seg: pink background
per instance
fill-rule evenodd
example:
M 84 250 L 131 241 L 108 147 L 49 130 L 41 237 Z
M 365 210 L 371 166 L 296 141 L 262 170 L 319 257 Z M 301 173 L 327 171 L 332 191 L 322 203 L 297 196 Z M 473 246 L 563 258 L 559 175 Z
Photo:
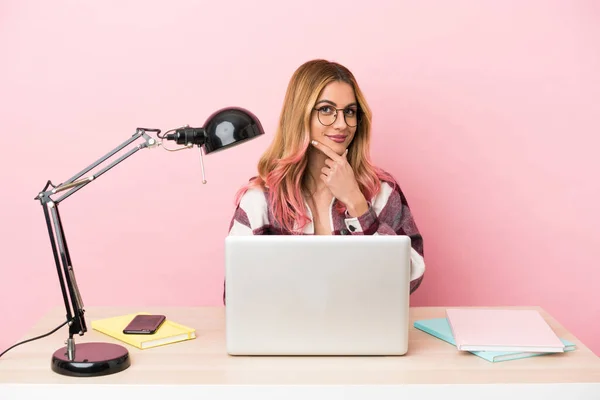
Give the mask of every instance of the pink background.
M 173 153 L 158 149 L 142 151 L 60 205 L 80 288 L 87 306 L 132 305 L 145 309 L 154 305 L 221 305 L 223 270 L 223 242 L 232 215 L 234 191 L 252 175 L 259 157 L 273 136 L 289 77 L 302 62 L 319 57 L 339 61 L 354 71 L 374 112 L 373 159 L 400 181 L 425 239 L 427 271 L 423 285 L 412 298 L 414 306 L 509 305 L 541 305 L 588 346 L 600 355 L 600 195 L 598 172 L 600 97 L 600 8 L 595 1 L 424 1 L 322 2 L 239 1 L 235 2 L 199 1 L 156 2 L 142 1 L 15 1 L 0 2 L 0 123 L 2 128 L 0 263 L 0 350 L 17 341 L 49 308 L 63 304 L 41 208 L 33 198 L 48 180 L 62 182 L 128 138 L 138 126 L 167 130 L 187 124 L 200 126 L 212 111 L 231 104 L 246 107 L 259 116 L 267 132 L 265 137 L 205 159 L 208 183 L 202 186 L 197 149 Z M 65 330 L 54 335 L 58 349 L 67 335 Z

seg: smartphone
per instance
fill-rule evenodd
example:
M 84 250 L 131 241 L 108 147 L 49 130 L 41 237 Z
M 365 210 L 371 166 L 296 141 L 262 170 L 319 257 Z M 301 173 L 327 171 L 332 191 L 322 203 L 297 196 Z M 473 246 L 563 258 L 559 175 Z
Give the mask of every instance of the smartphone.
M 167 318 L 163 315 L 147 315 L 141 314 L 135 316 L 128 325 L 124 328 L 123 333 L 126 334 L 154 334 L 164 322 Z

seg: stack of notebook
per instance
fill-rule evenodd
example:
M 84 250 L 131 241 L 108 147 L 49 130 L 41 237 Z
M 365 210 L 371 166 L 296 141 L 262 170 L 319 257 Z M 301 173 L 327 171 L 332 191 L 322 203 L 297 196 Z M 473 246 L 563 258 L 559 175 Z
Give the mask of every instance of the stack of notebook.
M 470 352 L 491 362 L 496 362 L 530 357 L 552 353 L 557 353 L 574 350 L 576 346 L 572 342 L 558 338 L 540 314 L 534 310 L 464 309 L 448 309 L 446 313 L 447 318 L 443 318 L 415 321 L 414 327 L 456 346 L 458 350 Z

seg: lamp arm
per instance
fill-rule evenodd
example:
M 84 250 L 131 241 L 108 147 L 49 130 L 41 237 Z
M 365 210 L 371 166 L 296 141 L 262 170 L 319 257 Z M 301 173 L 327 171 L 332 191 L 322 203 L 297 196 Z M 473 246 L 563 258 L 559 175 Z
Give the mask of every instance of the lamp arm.
M 61 202 L 83 187 L 141 149 L 154 147 L 158 145 L 157 141 L 146 133 L 146 131 L 161 133 L 159 129 L 153 129 L 137 128 L 136 133 L 130 138 L 75 175 L 65 182 L 55 186 L 49 180 L 44 188 L 35 199 L 38 200 L 42 197 L 50 198 L 54 194 L 70 189 L 71 190 L 53 202 L 57 204 Z M 135 147 L 125 154 L 95 174 L 89 176 L 82 179 L 77 179 L 79 178 L 107 160 L 138 139 L 139 137 L 143 137 L 145 142 Z M 48 190 L 49 186 L 53 188 Z
M 82 336 L 87 330 L 86 322 L 84 317 L 85 309 L 76 280 L 58 207 L 61 202 L 76 192 L 143 148 L 151 148 L 159 145 L 157 140 L 148 135 L 147 131 L 160 133 L 160 129 L 153 129 L 137 128 L 136 133 L 130 138 L 75 175 L 65 182 L 55 186 L 49 180 L 41 192 L 35 197 L 42 205 L 63 297 L 69 329 L 69 337 L 66 342 L 68 357 L 72 361 L 75 356 L 75 348 L 73 335 L 78 334 Z M 145 141 L 132 149 L 96 173 L 81 179 L 79 178 L 106 161 L 135 141 L 142 136 Z M 57 199 L 52 199 L 55 194 L 68 191 Z

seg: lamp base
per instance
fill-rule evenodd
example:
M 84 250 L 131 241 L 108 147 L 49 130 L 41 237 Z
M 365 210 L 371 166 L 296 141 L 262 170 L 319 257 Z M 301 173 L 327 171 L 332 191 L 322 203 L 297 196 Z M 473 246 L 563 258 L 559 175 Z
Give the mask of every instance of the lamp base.
M 90 343 L 75 344 L 75 355 L 74 360 L 69 360 L 67 354 L 67 347 L 60 348 L 53 354 L 51 367 L 54 372 L 63 375 L 79 377 L 92 377 L 113 374 L 127 369 L 130 365 L 130 359 L 128 351 L 122 346 L 116 344 L 94 342 Z

